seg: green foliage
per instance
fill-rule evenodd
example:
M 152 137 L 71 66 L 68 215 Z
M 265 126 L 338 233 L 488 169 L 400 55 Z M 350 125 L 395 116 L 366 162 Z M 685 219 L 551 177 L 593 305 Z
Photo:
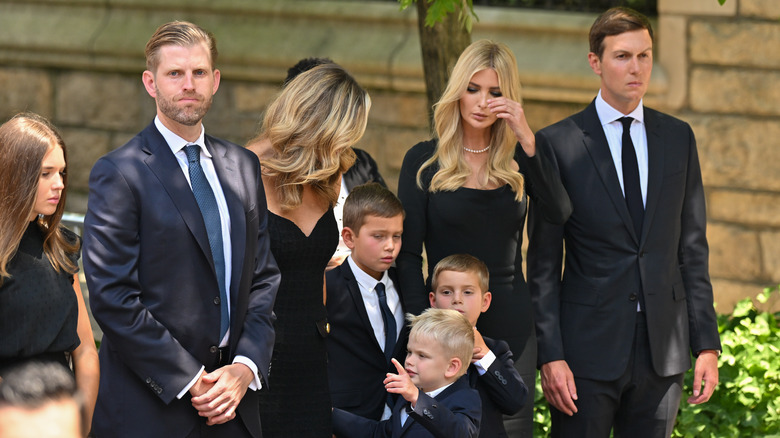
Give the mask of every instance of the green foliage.
M 687 372 L 676 426 L 672 438 L 696 438 L 749 437 L 780 438 L 780 324 L 780 315 L 757 310 L 749 298 L 736 304 L 731 315 L 719 315 L 718 320 L 723 352 L 719 359 L 719 384 L 709 402 L 699 405 L 687 404 L 687 398 L 692 392 L 693 371 Z M 537 373 L 534 418 L 534 436 L 549 436 L 550 430 L 549 408 L 542 394 L 540 380 Z M 756 297 L 762 304 L 779 297 L 778 288 L 768 288 Z
M 459 14 L 459 20 L 468 33 L 472 33 L 473 19 L 479 20 L 473 8 L 473 0 L 420 0 L 426 1 L 429 5 L 425 19 L 425 26 L 432 27 L 437 23 L 442 21 L 446 15 L 453 12 L 458 8 Z M 418 0 L 398 0 L 401 5 L 401 10 L 404 10 Z

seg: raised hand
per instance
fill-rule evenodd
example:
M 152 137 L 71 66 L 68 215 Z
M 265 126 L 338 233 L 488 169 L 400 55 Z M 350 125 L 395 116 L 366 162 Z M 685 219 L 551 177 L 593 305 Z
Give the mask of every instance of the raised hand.
M 398 374 L 388 373 L 386 378 L 383 382 L 387 391 L 391 393 L 399 394 L 406 400 L 411 403 L 412 407 L 416 406 L 416 402 L 419 395 L 419 390 L 411 380 L 411 378 L 407 372 L 397 359 L 393 358 L 392 361 L 398 372 Z
M 534 156 L 536 151 L 535 144 L 535 136 L 526 119 L 524 109 L 521 104 L 505 97 L 500 97 L 487 100 L 489 110 L 495 114 L 497 118 L 505 119 L 508 125 L 515 135 L 527 155 L 530 157 Z

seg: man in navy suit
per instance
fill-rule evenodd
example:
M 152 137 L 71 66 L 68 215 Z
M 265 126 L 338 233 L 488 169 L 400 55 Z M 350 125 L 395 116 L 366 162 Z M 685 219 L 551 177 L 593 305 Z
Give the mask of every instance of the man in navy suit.
M 171 22 L 159 27 L 146 46 L 147 69 L 143 74 L 145 89 L 156 100 L 157 116 L 149 126 L 123 146 L 99 159 L 91 172 L 89 202 L 84 231 L 84 262 L 93 313 L 105 333 L 100 351 L 101 382 L 93 425 L 95 437 L 261 437 L 257 391 L 267 378 L 274 337 L 272 310 L 280 277 L 269 248 L 266 206 L 257 157 L 240 146 L 205 135 L 202 121 L 220 84 L 220 72 L 214 68 L 217 52 L 213 36 L 190 22 Z
M 529 221 L 528 279 L 534 305 L 542 388 L 551 406 L 552 437 L 608 437 L 613 429 L 615 437 L 668 437 L 672 431 L 681 398 L 684 373 L 691 367 L 691 353 L 696 357 L 691 403 L 707 402 L 718 383 L 717 357 L 720 344 L 709 275 L 704 193 L 694 134 L 687 123 L 643 106 L 642 100 L 649 84 L 653 60 L 652 28 L 646 17 L 628 8 L 612 8 L 600 16 L 591 27 L 589 64 L 601 80 L 601 89 L 595 100 L 583 111 L 536 133 L 538 149 L 551 157 L 573 204 L 573 213 L 563 226 L 550 225 L 532 209 Z

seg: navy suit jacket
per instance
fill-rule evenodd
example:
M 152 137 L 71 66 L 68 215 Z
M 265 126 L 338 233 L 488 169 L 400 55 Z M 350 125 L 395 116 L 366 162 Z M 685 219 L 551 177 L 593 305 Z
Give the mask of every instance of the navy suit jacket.
M 370 419 L 379 420 L 382 415 L 387 398 L 387 393 L 382 382 L 388 372 L 397 373 L 396 368 L 386 357 L 375 337 L 358 284 L 348 262 L 345 262 L 326 273 L 328 319 L 331 330 L 326 340 L 328 355 L 328 373 L 331 397 L 333 406 Z M 403 364 L 405 360 L 408 329 L 405 325 L 400 334 L 394 349 L 393 356 Z M 395 272 L 392 267 L 388 273 L 402 301 Z
M 514 415 L 523 407 L 526 401 L 528 390 L 522 378 L 514 366 L 513 356 L 506 341 L 494 340 L 487 337 L 483 337 L 487 347 L 493 352 L 496 358 L 484 375 L 480 375 L 475 365 L 470 365 L 468 371 L 469 383 L 471 387 L 478 390 L 482 405 L 482 412 L 479 436 L 487 438 L 507 437 L 503 422 L 503 415 Z
M 566 359 L 575 377 L 614 381 L 626 369 L 633 339 L 639 293 L 643 293 L 653 367 L 659 376 L 670 376 L 685 372 L 690 366 L 690 354 L 705 349 L 721 349 L 709 275 L 704 192 L 694 135 L 688 123 L 645 107 L 644 112 L 648 154 L 648 176 L 645 215 L 641 234 L 637 235 L 633 227 L 606 138 L 593 102 L 585 110 L 539 131 L 536 136 L 539 153 L 547 154 L 558 172 L 572 202 L 573 212 L 564 225 L 558 226 L 546 222 L 532 206 L 529 221 L 528 281 L 534 303 L 539 364 Z M 565 269 L 561 277 L 565 242 Z
M 469 387 L 468 378 L 465 374 L 434 398 L 420 392 L 415 410 L 407 409 L 409 403 L 401 399 L 395 404 L 391 418 L 383 421 L 370 420 L 339 409 L 334 409 L 333 414 L 334 435 L 341 438 L 476 438 L 479 433 L 481 410 L 480 397 L 476 390 Z M 407 421 L 402 426 L 400 422 L 402 409 L 406 409 L 409 414 Z
M 220 317 L 219 290 L 203 218 L 182 170 L 154 122 L 126 144 L 96 161 L 90 176 L 90 191 L 84 231 L 84 263 L 93 314 L 104 332 L 100 353 L 101 379 L 93 427 L 97 436 L 126 437 L 184 437 L 202 422 L 186 394 L 180 401 L 176 396 L 192 380 L 202 365 L 210 372 L 217 367 Z M 269 250 L 266 206 L 257 157 L 242 147 L 206 135 L 205 144 L 210 153 L 228 205 L 231 227 L 232 263 L 230 295 L 231 314 L 229 356 L 242 355 L 254 361 L 266 382 L 274 339 L 272 309 L 281 275 Z M 260 436 L 257 394 L 249 389 L 238 408 L 238 416 L 255 438 Z

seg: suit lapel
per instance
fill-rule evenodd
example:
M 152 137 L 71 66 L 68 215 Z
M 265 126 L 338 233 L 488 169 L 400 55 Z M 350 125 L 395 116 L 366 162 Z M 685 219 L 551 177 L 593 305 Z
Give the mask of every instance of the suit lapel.
M 611 200 L 626 227 L 637 243 L 639 239 L 633 227 L 633 223 L 622 192 L 616 169 L 603 128 L 597 114 L 594 100 L 583 112 L 583 133 L 584 143 Z
M 655 114 L 645 107 L 644 111 L 648 153 L 648 177 L 645 213 L 642 230 L 643 241 L 648 232 L 661 195 L 661 189 L 664 171 L 664 159 L 665 147 L 661 134 L 660 124 Z
M 373 326 L 371 325 L 359 287 L 356 279 L 347 260 L 346 260 L 338 267 L 342 272 L 345 283 L 361 321 L 364 327 L 369 334 L 378 352 L 384 356 L 384 354 L 374 334 Z
M 142 132 L 143 142 L 142 150 L 149 155 L 145 160 L 146 164 L 156 176 L 174 204 L 201 249 L 213 268 L 214 263 L 209 244 L 208 237 L 203 218 L 194 196 L 177 160 L 163 137 L 152 123 Z

